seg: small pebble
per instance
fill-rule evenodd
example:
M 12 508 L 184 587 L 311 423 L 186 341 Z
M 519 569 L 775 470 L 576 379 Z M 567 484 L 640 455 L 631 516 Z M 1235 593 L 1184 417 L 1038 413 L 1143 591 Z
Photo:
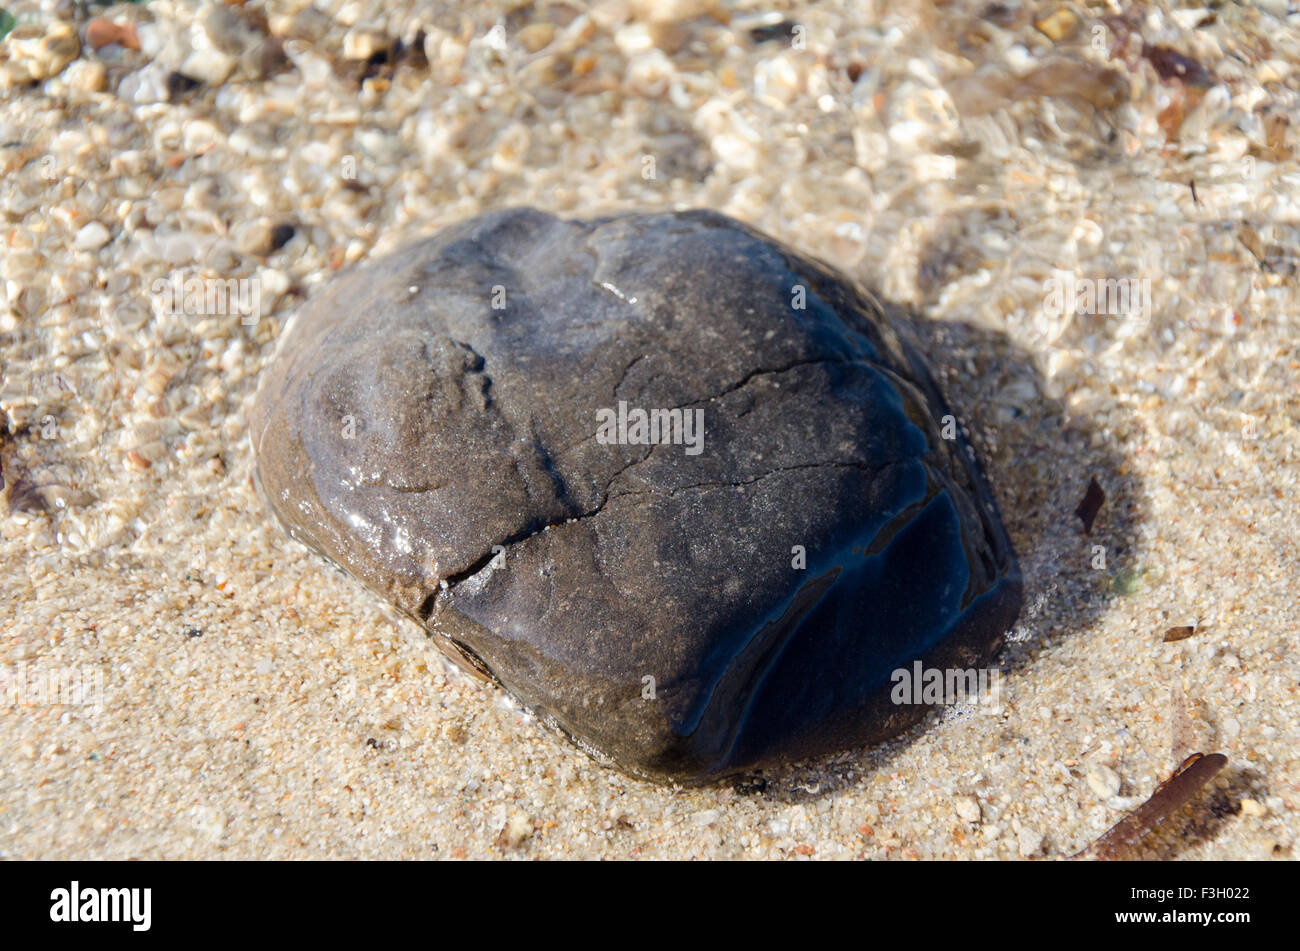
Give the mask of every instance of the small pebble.
M 119 24 L 101 16 L 88 21 L 85 30 L 86 43 L 97 52 L 107 46 L 115 44 L 127 49 L 140 50 L 140 42 L 133 24 Z
M 354 28 L 345 35 L 343 43 L 343 57 L 350 60 L 367 60 L 376 54 L 387 51 L 391 45 L 391 39 L 384 34 L 370 29 Z
M 169 70 L 160 63 L 154 62 L 122 78 L 117 88 L 117 96 L 124 102 L 136 105 L 143 105 L 167 102 L 169 98 Z
M 1101 799 L 1106 800 L 1118 795 L 1121 784 L 1121 778 L 1114 770 L 1103 764 L 1098 763 L 1090 766 L 1086 775 L 1086 781 L 1094 793 Z
M 1059 7 L 1045 18 L 1035 22 L 1035 27 L 1054 42 L 1058 43 L 1072 35 L 1078 25 L 1078 17 L 1068 9 L 1064 7 Z
M 317 42 L 327 34 L 331 26 L 331 19 L 314 6 L 308 6 L 291 14 L 281 12 L 269 14 L 269 24 L 272 35 L 301 40 L 308 42 Z
M 78 232 L 74 241 L 74 245 L 77 250 L 87 250 L 92 251 L 100 249 L 110 241 L 111 235 L 107 228 L 98 222 L 92 221 L 81 228 Z
M 1241 800 L 1240 804 L 1242 813 L 1249 816 L 1256 817 L 1263 817 L 1267 815 L 1268 811 L 1266 806 L 1255 799 L 1250 798 L 1246 798 Z
M 1042 833 L 1027 827 L 1022 827 L 1017 834 L 1018 854 L 1023 858 L 1028 858 L 1039 852 L 1042 846 L 1044 837 Z
M 289 65 L 280 40 L 266 36 L 267 21 L 259 15 L 250 14 L 241 7 L 216 4 L 203 16 L 201 23 L 208 46 L 230 58 L 232 66 L 231 72 L 244 79 L 262 79 L 280 72 Z M 192 75 L 188 70 L 182 68 L 182 72 Z
M 237 242 L 240 251 L 246 254 L 260 256 L 268 255 L 281 248 L 291 240 L 295 232 L 294 226 L 287 222 L 274 222 L 268 219 L 262 219 L 238 232 Z
M 971 824 L 977 824 L 981 819 L 981 808 L 976 798 L 969 796 L 957 796 L 953 801 L 954 809 L 959 817 L 964 821 Z
M 224 82 L 234 70 L 236 63 L 235 59 L 216 49 L 209 48 L 195 50 L 183 61 L 179 72 L 188 77 L 210 85 L 218 85 Z
M 510 817 L 503 833 L 507 844 L 512 848 L 519 848 L 533 833 L 533 822 L 530 816 L 522 811 L 515 811 Z
M 459 745 L 467 741 L 469 734 L 468 728 L 464 722 L 459 720 L 455 720 L 445 724 L 442 729 L 443 736 L 450 742 Z
M 82 59 L 71 64 L 65 71 L 63 75 L 71 91 L 82 93 L 90 93 L 103 91 L 106 85 L 107 71 L 103 63 Z
M 151 466 L 151 462 L 138 451 L 134 449 L 127 451 L 125 463 L 127 468 L 136 471 L 143 471 Z
M 56 75 L 79 55 L 80 41 L 74 28 L 66 22 L 55 21 L 46 27 L 34 26 L 21 26 L 14 29 L 3 42 L 9 58 L 0 64 L 0 88 L 9 88 L 13 86 L 42 80 Z
M 548 46 L 554 37 L 555 31 L 554 25 L 547 23 L 532 23 L 520 30 L 514 40 L 529 53 L 535 53 Z

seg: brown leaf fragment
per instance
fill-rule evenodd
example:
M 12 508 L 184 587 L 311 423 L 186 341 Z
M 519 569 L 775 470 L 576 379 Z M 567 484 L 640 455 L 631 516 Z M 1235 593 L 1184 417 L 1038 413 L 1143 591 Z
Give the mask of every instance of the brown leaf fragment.
M 1184 805 L 1226 766 L 1227 758 L 1220 753 L 1205 754 L 1198 752 L 1189 756 L 1169 779 L 1159 785 L 1148 799 L 1110 828 L 1090 846 L 1071 858 L 1080 858 L 1090 855 L 1100 860 L 1120 860 L 1144 838 L 1153 832 Z
M 38 514 L 51 514 L 59 510 L 83 508 L 94 501 L 94 497 L 84 491 L 60 484 L 37 484 L 25 473 L 12 480 L 6 493 L 9 514 L 27 513 Z
M 1020 81 L 1017 94 L 1021 99 L 1031 95 L 1054 97 L 1077 96 L 1097 109 L 1106 110 L 1115 108 L 1128 101 L 1130 94 L 1130 83 L 1120 72 L 1098 64 L 1057 57 L 1047 60 Z
M 1005 28 L 1012 27 L 1018 20 L 1019 8 L 999 2 L 995 2 L 988 5 L 979 16 L 982 18 Z
M 1265 255 L 1263 244 L 1258 234 L 1252 226 L 1243 223 L 1238 230 L 1238 240 L 1262 265 Z
M 1179 85 L 1171 88 L 1169 95 L 1169 104 L 1156 115 L 1157 123 L 1164 134 L 1167 142 L 1176 140 L 1185 118 L 1198 107 L 1204 98 L 1204 90 L 1199 87 Z
M 1165 643 L 1180 641 L 1189 638 L 1195 634 L 1197 630 L 1196 626 L 1192 625 L 1178 626 L 1169 628 L 1164 634 L 1163 639 Z
M 21 513 L 35 513 L 44 514 L 50 512 L 50 507 L 41 489 L 23 474 L 13 479 L 8 488 L 7 497 L 8 511 L 10 515 Z
M 1289 121 L 1286 115 L 1279 113 L 1273 113 L 1266 118 L 1264 122 L 1266 155 L 1271 161 L 1281 161 L 1289 156 L 1289 150 L 1286 146 L 1286 133 L 1289 126 Z
M 1105 494 L 1095 477 L 1092 477 L 1086 490 L 1083 498 L 1076 509 L 1074 514 L 1082 520 L 1085 533 L 1090 535 L 1097 515 L 1105 502 Z
M 1079 25 L 1079 19 L 1073 12 L 1064 7 L 1058 7 L 1055 11 L 1045 17 L 1034 22 L 1035 28 L 1055 43 L 1059 43 L 1071 37 L 1076 31 Z
M 1175 79 L 1189 85 L 1205 88 L 1214 85 L 1214 77 L 1199 62 L 1168 47 L 1157 45 L 1144 45 L 1143 56 L 1151 63 L 1157 74 L 1163 80 Z
M 139 50 L 140 46 L 137 32 L 133 23 L 119 24 L 106 18 L 96 17 L 87 23 L 85 29 L 85 41 L 93 50 L 98 51 L 106 46 L 115 44 L 131 50 Z

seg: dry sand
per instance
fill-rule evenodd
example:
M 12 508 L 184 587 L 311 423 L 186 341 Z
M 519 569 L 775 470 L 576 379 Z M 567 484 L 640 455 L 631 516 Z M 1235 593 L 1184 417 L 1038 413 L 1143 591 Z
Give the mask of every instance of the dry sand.
M 10 4 L 22 27 L 0 46 L 0 205 L 6 220 L 0 255 L 0 414 L 8 503 L 0 519 L 0 672 L 0 856 L 17 858 L 564 857 L 1060 858 L 1085 847 L 1196 750 L 1226 753 L 1228 768 L 1134 854 L 1165 858 L 1294 858 L 1300 815 L 1297 451 L 1300 18 L 1284 0 L 1193 8 L 1167 4 L 924 2 L 713 5 L 706 0 L 531 5 L 320 2 L 315 17 L 295 3 L 264 5 L 293 68 L 267 77 L 260 31 L 204 31 L 198 3 L 156 1 L 95 11 L 118 26 L 134 23 L 140 49 L 74 50 L 71 3 Z M 955 708 L 887 745 L 699 790 L 659 789 L 600 767 L 526 717 L 499 692 L 447 669 L 414 623 L 394 620 L 354 583 L 282 535 L 252 491 L 246 408 L 285 319 L 337 269 L 483 210 L 522 203 L 580 216 L 602 209 L 715 207 L 833 263 L 915 313 L 951 403 L 974 434 L 1028 576 L 1027 608 L 1002 658 L 1001 711 Z M 151 295 L 177 270 L 184 278 L 257 280 L 264 314 L 247 325 L 238 313 L 156 314 Z M 1078 281 L 1131 280 L 1152 305 L 1062 315 L 1045 281 L 1068 272 Z M 421 50 L 363 80 L 363 63 L 396 35 Z M 1108 495 L 1090 537 L 1072 513 L 1093 475 Z M 87 696 L 40 697 L 32 682 L 63 672 L 86 680 Z M 194 89 L 172 78 L 179 67 L 210 80 Z M 1164 644 L 1166 629 L 1196 624 L 1192 637 Z

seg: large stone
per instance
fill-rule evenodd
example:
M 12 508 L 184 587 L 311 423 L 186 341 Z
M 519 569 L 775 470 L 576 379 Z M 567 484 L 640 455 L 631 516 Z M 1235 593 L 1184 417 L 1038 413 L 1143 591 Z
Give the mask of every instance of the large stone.
M 295 316 L 262 383 L 251 423 L 260 487 L 286 528 L 425 626 L 443 649 L 494 678 L 546 722 L 598 757 L 649 778 L 687 782 L 872 743 L 914 724 L 925 708 L 890 696 L 897 669 L 977 667 L 987 662 L 1021 607 L 1020 573 L 987 486 L 904 327 L 893 326 L 873 298 L 834 272 L 719 214 L 699 211 L 567 221 L 531 209 L 484 214 L 341 277 Z M 682 409 L 679 442 L 637 443 L 636 410 Z M 702 412 L 703 440 L 684 427 Z

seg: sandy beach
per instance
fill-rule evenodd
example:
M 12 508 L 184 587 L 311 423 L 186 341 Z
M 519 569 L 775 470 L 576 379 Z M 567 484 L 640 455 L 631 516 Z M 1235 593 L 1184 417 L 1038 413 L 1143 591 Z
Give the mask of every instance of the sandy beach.
M 617 0 L 517 3 L 258 2 L 227 8 L 179 0 L 96 7 L 79 20 L 71 3 L 2 0 L 15 24 L 0 46 L 0 447 L 5 483 L 0 522 L 0 858 L 381 858 L 1062 859 L 1083 850 L 1196 752 L 1225 754 L 1228 766 L 1131 855 L 1157 859 L 1294 859 L 1300 825 L 1300 514 L 1294 505 L 1300 480 L 1300 6 L 1286 0 L 1197 5 L 1048 2 L 756 2 Z M 450 668 L 420 629 L 283 533 L 253 489 L 247 410 L 286 320 L 336 273 L 483 211 L 527 204 L 561 215 L 703 207 L 725 212 L 841 269 L 913 319 L 951 406 L 972 435 L 1026 575 L 1026 606 L 999 659 L 998 705 L 947 707 L 891 743 L 697 789 L 657 787 L 601 766 L 530 718 L 501 691 Z M 1075 511 L 1094 477 L 1106 496 L 1089 534 Z M 186 296 L 188 280 L 222 294 Z

